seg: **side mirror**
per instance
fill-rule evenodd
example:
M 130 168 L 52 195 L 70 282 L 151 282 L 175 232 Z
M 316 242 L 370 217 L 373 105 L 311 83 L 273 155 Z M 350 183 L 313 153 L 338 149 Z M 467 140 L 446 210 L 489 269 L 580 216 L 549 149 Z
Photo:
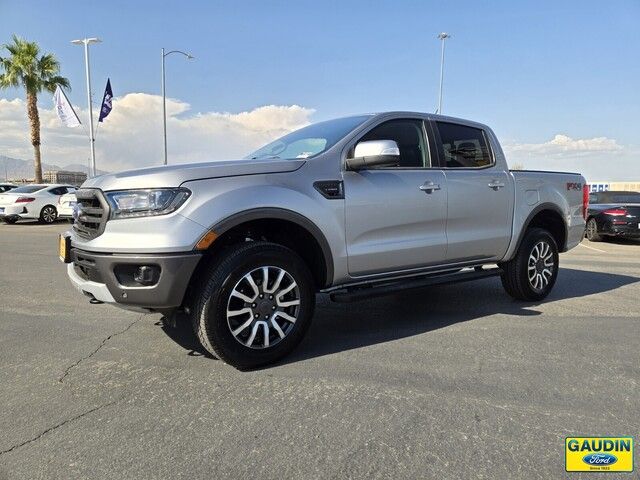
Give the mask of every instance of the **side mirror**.
M 354 157 L 346 160 L 346 166 L 348 170 L 360 170 L 373 167 L 396 166 L 399 164 L 400 156 L 399 148 L 396 142 L 392 140 L 373 140 L 369 141 L 363 141 L 358 143 L 355 148 Z

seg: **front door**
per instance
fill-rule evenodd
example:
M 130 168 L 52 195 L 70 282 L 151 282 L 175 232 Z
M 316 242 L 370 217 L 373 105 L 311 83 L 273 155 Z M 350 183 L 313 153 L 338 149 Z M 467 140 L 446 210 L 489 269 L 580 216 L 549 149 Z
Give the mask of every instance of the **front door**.
M 385 122 L 375 127 L 359 140 L 395 140 L 400 150 L 399 167 L 394 167 L 344 172 L 344 181 L 346 217 L 346 234 L 349 274 L 356 276 L 409 269 L 444 263 L 447 247 L 445 231 L 446 224 L 447 190 L 446 178 L 440 169 L 431 169 L 431 158 L 422 120 L 416 119 L 399 119 Z

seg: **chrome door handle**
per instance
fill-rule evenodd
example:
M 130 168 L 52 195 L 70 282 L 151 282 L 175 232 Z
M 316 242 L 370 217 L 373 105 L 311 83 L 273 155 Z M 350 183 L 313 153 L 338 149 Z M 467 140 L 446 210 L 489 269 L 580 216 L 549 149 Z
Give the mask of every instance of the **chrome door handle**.
M 441 188 L 439 184 L 436 184 L 431 181 L 427 181 L 429 182 L 426 182 L 418 188 L 428 194 L 432 193 L 433 191 L 440 190 Z
M 505 187 L 505 185 L 503 182 L 497 181 L 492 181 L 492 182 L 488 184 L 488 187 L 493 189 L 497 191 L 499 189 Z

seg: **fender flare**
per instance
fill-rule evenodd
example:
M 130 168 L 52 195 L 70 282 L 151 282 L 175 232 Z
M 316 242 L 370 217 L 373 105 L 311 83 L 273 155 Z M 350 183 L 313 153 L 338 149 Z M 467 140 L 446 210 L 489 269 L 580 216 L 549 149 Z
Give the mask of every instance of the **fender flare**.
M 222 235 L 233 228 L 243 223 L 255 220 L 266 220 L 273 219 L 289 221 L 296 224 L 309 232 L 319 245 L 323 254 L 325 265 L 325 276 L 324 287 L 329 286 L 333 281 L 334 272 L 333 255 L 328 242 L 321 230 L 316 224 L 306 217 L 298 213 L 284 208 L 272 207 L 260 207 L 236 213 L 216 223 L 210 229 L 218 235 Z
M 514 255 L 519 249 L 525 234 L 529 227 L 534 217 L 541 212 L 545 210 L 551 210 L 558 214 L 562 220 L 565 229 L 563 245 L 559 247 L 560 252 L 565 251 L 568 237 L 569 229 L 565 219 L 565 215 L 558 206 L 552 203 L 543 203 L 536 206 L 529 214 L 525 220 L 519 234 L 514 251 Z

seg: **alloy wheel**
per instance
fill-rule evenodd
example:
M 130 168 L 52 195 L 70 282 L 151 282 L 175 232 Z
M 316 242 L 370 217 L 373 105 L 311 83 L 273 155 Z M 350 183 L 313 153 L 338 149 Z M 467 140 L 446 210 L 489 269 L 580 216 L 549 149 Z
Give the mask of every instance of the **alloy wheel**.
M 42 214 L 43 220 L 47 223 L 52 223 L 56 218 L 56 214 L 55 210 L 51 207 L 45 207 L 42 212 Z
M 555 267 L 554 256 L 552 248 L 547 242 L 543 240 L 535 244 L 530 254 L 528 261 L 528 277 L 531 287 L 538 292 L 543 291 L 549 284 L 549 282 L 553 275 Z
M 227 303 L 226 315 L 228 326 L 234 338 L 244 346 L 255 349 L 262 349 L 271 347 L 282 341 L 293 329 L 300 310 L 300 293 L 297 283 L 291 274 L 282 268 L 274 266 L 262 266 L 251 271 L 243 276 L 236 284 L 232 290 Z

